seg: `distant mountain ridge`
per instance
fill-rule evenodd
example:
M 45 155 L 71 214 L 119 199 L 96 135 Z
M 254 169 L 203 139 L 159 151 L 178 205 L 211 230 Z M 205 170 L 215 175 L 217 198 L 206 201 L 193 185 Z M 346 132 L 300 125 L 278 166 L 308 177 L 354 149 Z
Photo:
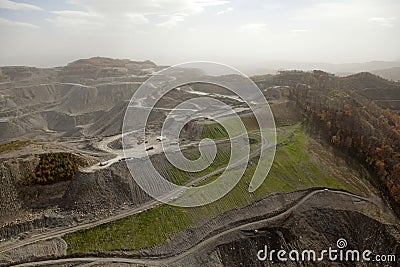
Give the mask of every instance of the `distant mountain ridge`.
M 253 64 L 253 68 L 248 66 L 243 68 L 243 72 L 249 75 L 266 74 L 274 74 L 281 70 L 294 70 L 294 69 L 306 71 L 311 71 L 317 69 L 322 70 L 326 72 L 333 73 L 341 76 L 345 76 L 361 72 L 371 72 L 380 75 L 374 71 L 376 71 L 389 69 L 394 68 L 400 68 L 400 61 L 369 61 L 371 62 L 357 63 L 344 63 L 340 64 L 330 63 L 306 62 L 268 62 L 261 64 Z M 386 78 L 391 79 L 393 78 L 383 75 L 381 76 Z
M 82 80 L 79 78 L 93 79 L 128 76 L 137 75 L 135 76 L 146 75 L 158 68 L 154 62 L 148 60 L 144 61 L 132 61 L 128 59 L 116 59 L 101 57 L 92 57 L 94 58 L 82 59 L 74 61 L 64 66 L 52 68 L 40 68 L 24 66 L 8 66 L 0 67 L 0 82 L 19 81 L 29 79 L 31 83 L 33 79 L 40 82 L 45 82 L 53 80 L 65 82 L 79 82 L 76 80 Z
M 391 67 L 393 68 L 375 70 L 371 71 L 373 73 L 387 79 L 395 81 L 400 81 L 400 67 Z

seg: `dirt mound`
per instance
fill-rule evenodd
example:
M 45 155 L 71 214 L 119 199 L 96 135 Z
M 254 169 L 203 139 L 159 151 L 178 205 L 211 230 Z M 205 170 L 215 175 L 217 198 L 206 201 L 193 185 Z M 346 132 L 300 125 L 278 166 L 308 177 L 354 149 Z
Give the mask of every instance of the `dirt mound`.
M 139 204 L 150 200 L 150 198 L 132 179 L 128 169 L 123 161 L 111 165 L 111 168 L 100 170 L 94 173 L 90 173 L 78 172 L 75 178 L 69 185 L 65 193 L 60 202 L 59 207 L 66 210 L 74 210 L 86 213 L 105 211 L 112 211 L 119 208 L 122 204 Z

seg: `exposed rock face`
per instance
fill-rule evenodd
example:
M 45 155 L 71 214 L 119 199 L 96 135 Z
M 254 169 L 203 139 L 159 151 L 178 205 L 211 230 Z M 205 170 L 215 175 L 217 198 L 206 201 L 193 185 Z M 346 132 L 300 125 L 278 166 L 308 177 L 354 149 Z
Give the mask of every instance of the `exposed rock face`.
M 341 211 L 329 209 L 320 209 L 305 212 L 300 214 L 296 214 L 291 218 L 280 225 L 272 226 L 259 229 L 257 235 L 254 232 L 242 233 L 238 239 L 218 246 L 216 250 L 219 256 L 223 266 L 269 266 L 273 264 L 277 266 L 298 266 L 299 262 L 280 262 L 275 254 L 272 261 L 269 260 L 263 261 L 258 260 L 257 255 L 258 251 L 266 245 L 269 251 L 282 249 L 288 252 L 295 250 L 302 252 L 304 250 L 313 250 L 317 252 L 317 256 L 319 252 L 330 247 L 337 249 L 337 240 L 344 237 L 348 243 L 346 250 L 357 250 L 361 253 L 365 250 L 371 250 L 374 254 L 383 255 L 392 254 L 397 256 L 400 249 L 400 239 L 399 230 L 392 226 L 382 224 L 364 215 L 357 212 L 347 211 Z M 330 262 L 326 256 L 323 263 L 332 266 L 354 266 L 355 261 L 335 263 Z M 302 263 L 306 266 L 320 266 L 320 262 L 315 261 Z M 397 266 L 397 262 L 392 262 L 386 266 Z M 375 266 L 381 266 L 377 262 Z
M 0 113 L 0 139 L 4 141 L 37 131 L 38 132 L 54 131 L 64 133 L 69 136 L 73 132 L 80 131 L 81 127 L 89 124 L 96 123 L 95 127 L 97 131 L 89 130 L 85 134 L 98 134 L 100 129 L 107 127 L 111 119 L 121 123 L 126 107 L 125 101 L 129 100 L 134 92 L 139 87 L 139 83 L 121 83 L 123 84 L 104 85 L 100 85 L 96 87 L 91 87 L 69 84 L 60 84 L 42 85 L 19 88 L 8 89 L 0 91 L 0 95 L 7 95 L 2 103 L 3 108 Z M 99 112 L 108 112 L 106 122 Z M 116 129 L 120 132 L 122 126 Z
M 123 122 L 124 115 L 129 102 L 127 101 L 122 101 L 117 104 L 110 110 L 105 112 L 100 116 L 98 116 L 94 122 L 88 127 L 84 130 L 84 134 L 90 136 L 110 136 L 119 134 L 122 130 Z
M 20 196 L 19 191 L 20 186 L 22 181 L 34 167 L 38 163 L 37 159 L 23 160 L 25 159 L 17 159 L 13 160 L 2 160 L 0 164 L 0 177 L 1 181 L 0 192 L 0 226 L 5 222 L 18 218 L 18 211 L 22 210 L 24 205 L 23 200 Z
M 159 68 L 152 61 L 142 61 L 118 60 L 97 57 L 95 58 L 78 60 L 63 67 L 48 69 L 42 69 L 27 67 L 0 67 L 0 80 L 4 83 L 0 84 L 0 143 L 26 135 L 37 136 L 53 131 L 63 133 L 67 136 L 78 135 L 91 124 L 97 123 L 96 127 L 97 131 L 87 130 L 85 134 L 100 134 L 98 129 L 107 128 L 104 120 L 98 112 L 109 112 L 108 119 L 122 119 L 120 105 L 129 99 L 142 82 L 148 78 L 151 74 Z M 105 129 L 105 134 L 114 134 L 109 130 Z M 117 128 L 111 127 L 120 133 L 121 127 Z M 85 116 L 84 122 L 80 119 Z

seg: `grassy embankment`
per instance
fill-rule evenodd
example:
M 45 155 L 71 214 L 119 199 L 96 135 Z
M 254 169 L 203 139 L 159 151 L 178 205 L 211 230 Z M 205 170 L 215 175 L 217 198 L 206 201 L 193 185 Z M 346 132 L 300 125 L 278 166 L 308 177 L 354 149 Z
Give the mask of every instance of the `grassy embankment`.
M 28 141 L 24 141 L 17 140 L 4 144 L 0 145 L 0 153 L 2 153 L 10 151 L 17 150 L 25 146 L 30 143 Z

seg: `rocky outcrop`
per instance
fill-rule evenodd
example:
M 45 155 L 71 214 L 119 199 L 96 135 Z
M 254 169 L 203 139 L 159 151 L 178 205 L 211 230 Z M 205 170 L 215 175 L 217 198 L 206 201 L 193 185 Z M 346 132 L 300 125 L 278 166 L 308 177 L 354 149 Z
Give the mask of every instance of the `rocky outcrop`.
M 54 214 L 50 215 L 43 215 L 39 218 L 33 219 L 35 220 L 25 221 L 20 223 L 16 223 L 0 228 L 0 240 L 8 240 L 11 238 L 18 238 L 23 239 L 25 234 L 27 235 L 34 230 L 39 229 L 47 228 L 66 227 L 74 225 L 79 221 L 79 215 L 59 215 Z
M 24 159 L 2 160 L 0 166 L 0 210 L 0 225 L 2 225 L 6 222 L 16 219 L 19 215 L 19 211 L 24 208 L 24 203 L 19 193 L 20 187 L 23 180 L 34 167 L 37 163 L 39 159 L 32 158 L 34 159 Z

